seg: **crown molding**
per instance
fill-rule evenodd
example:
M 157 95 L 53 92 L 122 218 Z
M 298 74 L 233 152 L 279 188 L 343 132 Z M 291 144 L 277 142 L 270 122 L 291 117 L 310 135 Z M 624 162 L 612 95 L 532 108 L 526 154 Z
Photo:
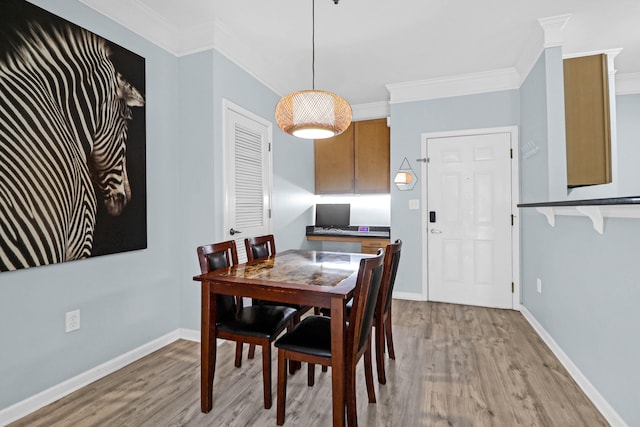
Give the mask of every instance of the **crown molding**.
M 631 73 L 619 74 L 616 75 L 616 95 L 623 95 L 640 94 L 640 72 Z
M 375 119 L 387 117 L 390 115 L 390 107 L 388 101 L 381 101 L 383 102 L 378 102 L 362 104 L 352 105 L 352 120 L 357 121 Z
M 279 96 L 289 93 L 289 73 L 276 58 L 268 58 L 254 48 L 242 42 L 240 37 L 235 36 L 224 22 L 216 18 L 214 22 L 215 33 L 213 47 L 228 59 Z M 260 75 L 255 74 L 252 70 L 260 70 Z
M 492 92 L 520 88 L 520 77 L 515 68 L 505 68 L 491 71 L 447 77 L 386 85 L 390 95 L 390 104 L 418 101 Z
M 564 44 L 563 32 L 564 28 L 571 17 L 571 14 L 564 14 L 566 15 L 561 15 L 537 19 L 544 32 L 544 47 L 547 48 L 561 46 Z
M 182 37 L 178 28 L 167 21 L 166 19 L 137 0 L 114 0 L 107 2 L 96 0 L 78 0 L 83 4 L 145 39 L 165 50 L 177 56 L 180 50 Z

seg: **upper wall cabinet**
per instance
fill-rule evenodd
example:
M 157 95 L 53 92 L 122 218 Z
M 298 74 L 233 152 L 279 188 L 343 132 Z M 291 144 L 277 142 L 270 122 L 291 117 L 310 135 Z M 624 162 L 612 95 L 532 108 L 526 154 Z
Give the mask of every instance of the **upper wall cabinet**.
M 360 194 L 389 193 L 390 179 L 390 132 L 385 119 L 372 120 L 353 122 L 346 131 L 336 137 L 314 141 L 315 171 L 315 194 Z
M 605 54 L 564 59 L 564 78 L 566 134 L 567 170 L 567 187 L 575 187 L 610 183 L 612 179 L 611 166 L 610 113 L 609 106 L 609 88 L 607 62 L 607 58 Z

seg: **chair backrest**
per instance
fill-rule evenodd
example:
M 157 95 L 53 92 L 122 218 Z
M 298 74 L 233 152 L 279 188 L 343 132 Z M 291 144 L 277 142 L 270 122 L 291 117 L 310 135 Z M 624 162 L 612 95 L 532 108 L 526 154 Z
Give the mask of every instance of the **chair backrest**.
M 238 264 L 237 248 L 234 240 L 201 246 L 197 248 L 198 258 L 202 274 L 219 269 L 229 267 Z M 218 320 L 234 313 L 237 307 L 234 296 L 221 295 L 217 295 L 217 306 Z
M 347 335 L 347 352 L 351 357 L 355 357 L 364 346 L 371 333 L 375 309 L 383 273 L 384 250 L 379 249 L 377 256 L 370 258 L 365 258 L 361 260 L 356 284 L 354 292 L 353 302 Z
M 248 261 L 265 258 L 276 254 L 275 240 L 273 234 L 260 236 L 244 239 L 245 247 Z
M 388 245 L 385 250 L 384 267 L 383 275 L 381 281 L 381 287 L 378 299 L 378 304 L 377 309 L 380 310 L 380 315 L 388 311 L 392 300 L 392 294 L 401 254 L 402 242 L 399 238 L 395 242 Z

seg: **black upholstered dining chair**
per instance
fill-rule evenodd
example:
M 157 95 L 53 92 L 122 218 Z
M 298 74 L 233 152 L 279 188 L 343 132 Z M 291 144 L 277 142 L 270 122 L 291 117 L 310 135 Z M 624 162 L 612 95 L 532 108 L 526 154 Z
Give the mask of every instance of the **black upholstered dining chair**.
M 265 258 L 276 254 L 275 237 L 271 234 L 267 235 L 248 238 L 244 240 L 247 257 L 248 261 Z
M 355 369 L 358 361 L 364 355 L 365 376 L 369 403 L 375 403 L 371 357 L 371 332 L 375 309 L 383 273 L 383 252 L 381 248 L 376 257 L 361 259 L 360 266 L 354 292 L 352 308 L 349 316 L 346 337 L 345 360 L 339 362 L 344 363 L 346 374 L 346 391 L 347 420 L 349 426 L 357 426 Z M 275 345 L 278 349 L 277 414 L 277 425 L 283 425 L 285 420 L 287 369 L 287 361 L 309 362 L 309 376 L 312 377 L 314 365 L 331 366 L 331 318 L 324 316 L 308 316 L 290 331 L 276 341 Z
M 274 235 L 270 234 L 261 236 L 246 238 L 244 242 L 248 261 L 266 258 L 276 254 L 276 248 Z M 299 323 L 302 314 L 311 309 L 311 306 L 304 306 L 293 304 L 284 304 L 287 306 L 294 308 L 296 312 L 293 319 L 293 325 Z M 269 305 L 278 303 L 260 300 L 254 300 L 251 302 L 255 305 L 264 304 Z M 250 344 L 248 358 L 253 360 L 255 352 L 255 346 Z
M 292 320 L 296 310 L 289 307 L 274 305 L 260 305 L 244 307 L 233 296 L 217 295 L 217 301 L 216 338 L 236 341 L 235 367 L 241 367 L 242 344 L 245 343 L 261 345 L 263 356 L 263 374 L 264 406 L 267 410 L 272 406 L 271 389 L 271 343 L 284 329 L 292 326 Z M 219 269 L 227 268 L 238 263 L 237 250 L 234 240 L 220 243 L 206 245 L 196 248 L 202 274 Z
M 390 359 L 395 360 L 395 355 L 392 332 L 392 317 L 391 313 L 392 301 L 392 296 L 401 253 L 402 241 L 398 238 L 394 243 L 388 244 L 385 250 L 384 268 L 379 295 L 375 311 L 374 324 L 376 331 L 375 337 L 376 361 L 378 380 L 380 384 L 386 384 L 386 377 L 384 356 L 385 350 L 385 337 Z M 352 300 L 346 304 L 347 317 L 352 309 Z M 326 309 L 320 309 L 321 313 L 330 317 L 330 310 Z M 314 382 L 311 371 L 308 384 L 312 386 Z M 326 371 L 326 367 L 323 367 L 323 371 Z
M 401 254 L 402 244 L 402 240 L 398 239 L 394 243 L 388 244 L 385 251 L 384 266 L 384 270 L 374 318 L 375 334 L 376 362 L 379 384 L 386 384 L 385 363 L 384 359 L 385 347 L 385 337 L 390 359 L 395 360 L 395 354 L 392 333 L 392 317 L 391 313 L 392 299 L 392 295 Z

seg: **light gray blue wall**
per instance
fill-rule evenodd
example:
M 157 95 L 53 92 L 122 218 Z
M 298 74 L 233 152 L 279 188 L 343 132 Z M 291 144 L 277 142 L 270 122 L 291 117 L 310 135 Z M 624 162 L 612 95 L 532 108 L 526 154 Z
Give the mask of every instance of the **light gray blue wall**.
M 175 237 L 175 207 L 177 192 L 175 161 L 179 157 L 177 116 L 178 92 L 175 83 L 178 77 L 178 63 L 176 58 L 73 0 L 46 1 L 40 0 L 33 2 L 146 58 L 146 92 L 148 249 L 0 274 L 0 410 L 161 336 L 179 327 L 179 292 L 176 283 L 177 273 L 172 267 L 172 248 Z M 81 310 L 81 330 L 64 334 L 64 314 L 73 309 Z
M 222 98 L 227 99 L 275 123 L 272 111 L 278 99 L 277 95 L 216 51 L 209 51 L 177 58 L 73 0 L 63 0 L 53 3 L 42 0 L 34 2 L 131 50 L 146 58 L 148 249 L 86 260 L 0 274 L 0 379 L 0 410 L 181 327 L 200 330 L 200 303 L 199 284 L 190 280 L 199 270 L 196 259 L 195 246 L 222 239 Z M 279 250 L 305 246 L 304 226 L 312 223 L 313 149 L 311 144 L 283 134 L 274 123 L 274 184 L 273 223 Z M 82 329 L 70 334 L 64 334 L 64 312 L 80 308 Z
M 190 146 L 182 161 L 180 173 L 181 187 L 181 216 L 178 227 L 181 231 L 181 240 L 177 249 L 182 262 L 180 282 L 181 302 L 181 327 L 189 329 L 200 330 L 200 286 L 190 279 L 199 272 L 195 249 L 199 245 L 219 241 L 224 238 L 223 221 L 224 207 L 223 178 L 223 98 L 273 123 L 273 188 L 272 223 L 278 251 L 306 246 L 305 226 L 312 223 L 312 213 L 314 182 L 313 143 L 286 135 L 275 125 L 274 110 L 279 96 L 217 51 L 209 51 L 181 58 L 181 82 L 186 92 L 182 99 L 181 129 L 184 143 Z
M 637 404 L 637 385 L 640 380 L 640 340 L 636 339 L 637 327 L 640 323 L 640 311 L 635 307 L 640 295 L 635 265 L 639 256 L 640 222 L 636 219 L 606 218 L 604 235 L 597 234 L 588 218 L 556 216 L 556 227 L 551 227 L 543 216 L 532 208 L 525 208 L 521 210 L 521 274 L 522 304 L 539 322 L 598 391 L 629 425 L 640 425 L 640 411 Z M 542 134 L 540 126 L 550 120 L 560 120 L 558 110 L 554 114 L 541 103 L 541 93 L 550 94 L 547 78 L 557 79 L 563 69 L 557 67 L 557 58 L 550 64 L 548 55 L 544 55 L 528 77 L 521 91 L 523 144 L 529 136 Z M 553 181 L 555 175 L 546 171 L 542 165 L 553 162 L 542 148 L 537 155 L 528 159 L 521 159 L 521 194 L 526 195 L 527 201 L 547 201 L 542 196 L 541 185 L 550 178 L 549 187 L 559 189 L 566 185 L 566 180 Z M 634 156 L 625 160 L 630 166 L 640 160 L 637 144 L 638 134 L 626 135 L 636 127 L 637 119 L 629 120 L 637 105 L 623 105 L 626 99 L 620 102 L 622 115 L 619 125 L 624 130 L 618 146 L 621 155 Z M 562 140 L 564 129 L 548 126 L 549 142 Z M 542 280 L 542 294 L 536 291 L 537 278 Z M 558 101 L 547 99 L 547 103 Z
M 519 167 L 521 179 L 520 186 L 520 201 L 523 203 L 549 200 L 549 177 L 547 123 L 546 68 L 544 55 L 542 55 L 537 62 L 520 88 L 521 116 L 519 162 Z M 523 180 L 529 183 L 525 188 L 522 184 Z
M 496 127 L 518 125 L 520 117 L 519 90 L 505 91 L 416 102 L 391 104 L 391 170 L 396 171 L 406 157 L 420 179 L 412 191 L 399 191 L 393 185 L 391 191 L 391 240 L 402 239 L 403 243 L 402 267 L 398 272 L 395 291 L 417 294 L 422 294 L 422 258 L 427 255 L 422 253 L 421 218 L 421 210 L 408 210 L 410 199 L 421 199 L 421 186 L 425 186 L 425 178 L 421 174 L 422 164 L 414 160 L 421 157 L 421 137 L 422 133 Z
M 564 106 L 564 80 L 562 50 L 561 46 L 545 49 L 543 53 L 545 68 L 546 111 L 547 133 L 548 170 L 549 200 L 564 200 L 568 197 L 567 187 L 566 144 Z
M 635 196 L 640 195 L 640 94 L 635 94 L 631 95 L 621 95 L 617 96 L 617 125 L 618 147 L 618 191 L 620 196 Z
M 174 142 L 181 150 L 180 163 L 175 173 L 181 187 L 175 205 L 177 212 L 177 222 L 174 227 L 179 231 L 177 241 L 172 251 L 176 260 L 175 266 L 179 273 L 176 283 L 180 290 L 179 308 L 181 315 L 181 327 L 199 330 L 200 306 L 200 283 L 190 279 L 200 272 L 196 255 L 197 246 L 221 240 L 222 232 L 221 188 L 218 189 L 222 174 L 216 163 L 217 150 L 214 144 L 214 106 L 213 102 L 214 86 L 214 53 L 211 50 L 179 58 L 180 70 L 179 80 L 180 106 L 179 116 L 180 138 Z

